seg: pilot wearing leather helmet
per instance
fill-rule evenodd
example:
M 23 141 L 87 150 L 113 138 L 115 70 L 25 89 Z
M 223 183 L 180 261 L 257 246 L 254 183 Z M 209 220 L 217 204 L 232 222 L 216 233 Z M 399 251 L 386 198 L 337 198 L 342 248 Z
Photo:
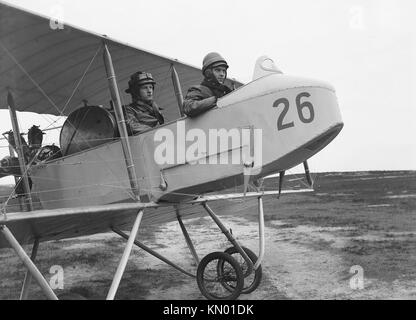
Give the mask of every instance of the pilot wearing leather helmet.
M 124 91 L 132 96 L 132 103 L 126 106 L 124 106 L 125 118 L 129 134 L 135 134 L 164 123 L 164 118 L 160 111 L 160 109 L 153 99 L 154 89 L 156 83 L 151 73 L 139 71 L 132 75 L 128 83 L 129 87 Z
M 211 109 L 216 106 L 217 99 L 229 93 L 234 90 L 225 85 L 225 80 L 227 77 L 227 70 L 229 66 L 224 58 L 219 53 L 211 52 L 206 55 L 203 60 L 203 65 L 202 72 L 204 76 L 204 79 L 200 85 L 193 86 L 189 88 L 183 104 L 184 113 L 190 117 L 195 117 Z

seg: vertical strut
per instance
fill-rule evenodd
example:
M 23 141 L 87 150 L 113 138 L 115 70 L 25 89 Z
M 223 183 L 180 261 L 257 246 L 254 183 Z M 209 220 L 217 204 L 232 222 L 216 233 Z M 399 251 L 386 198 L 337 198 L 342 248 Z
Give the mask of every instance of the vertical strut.
M 184 100 L 181 88 L 181 86 L 178 74 L 173 64 L 172 65 L 172 71 L 171 75 L 176 97 L 177 99 L 179 109 L 181 117 L 183 117 L 184 116 L 183 105 Z
M 12 145 L 11 145 L 9 140 L 6 141 L 8 141 L 9 153 L 11 158 L 15 157 L 15 154 Z M 21 211 L 23 211 L 25 210 L 22 202 L 22 198 L 18 196 L 17 199 L 18 197 L 19 206 Z M 15 184 L 17 187 L 19 180 L 16 175 L 14 175 Z
M 55 294 L 45 279 L 29 257 L 28 257 L 26 253 L 10 231 L 5 225 L 0 225 L 0 230 L 10 245 L 15 251 L 30 273 L 33 277 L 38 283 L 42 290 L 45 294 L 50 300 L 58 300 Z
M 264 257 L 265 247 L 264 225 L 264 219 L 263 202 L 262 197 L 259 197 L 258 200 L 259 221 L 259 238 L 260 236 L 259 253 L 258 258 L 253 268 L 256 270 L 260 265 Z
M 143 214 L 143 210 L 140 210 L 137 216 L 130 234 L 124 251 L 118 267 L 116 272 L 111 286 L 107 296 L 107 300 L 113 300 L 118 289 L 120 282 L 125 270 L 132 248 L 137 235 Z
M 20 300 L 26 300 L 28 296 L 29 289 L 32 278 L 32 276 L 29 271 L 27 271 L 25 277 L 21 293 L 20 298 Z M 32 250 L 31 256 L 30 258 L 33 263 L 35 261 L 39 245 L 39 239 L 35 239 Z
M 121 140 L 121 143 L 126 164 L 130 185 L 134 195 L 139 199 L 139 187 L 137 181 L 137 177 L 134 165 L 130 144 L 128 140 L 128 135 L 125 121 L 122 109 L 122 105 L 119 92 L 116 78 L 111 56 L 106 43 L 104 45 L 104 61 L 112 100 L 114 104 L 114 109 Z
M 28 178 L 23 149 L 21 142 L 21 137 L 17 118 L 15 102 L 12 94 L 8 91 L 7 102 L 8 100 L 9 111 L 13 129 L 14 138 L 16 146 L 16 151 L 17 151 L 20 168 L 22 176 L 23 187 L 25 195 L 24 198 L 26 199 L 27 211 L 33 211 L 33 206 Z

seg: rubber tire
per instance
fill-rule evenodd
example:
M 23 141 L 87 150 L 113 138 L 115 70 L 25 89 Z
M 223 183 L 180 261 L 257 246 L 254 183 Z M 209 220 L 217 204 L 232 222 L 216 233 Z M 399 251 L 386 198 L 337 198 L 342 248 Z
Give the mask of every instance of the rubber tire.
M 252 292 L 257 289 L 261 282 L 262 276 L 262 266 L 260 265 L 255 272 L 254 276 L 254 280 L 250 283 L 250 285 L 246 287 L 244 282 L 244 285 L 242 291 L 243 294 L 248 294 Z M 245 247 L 241 248 L 246 252 L 248 256 L 254 264 L 255 264 L 258 258 L 254 252 L 253 252 L 249 249 Z M 231 248 L 227 248 L 224 252 L 232 256 L 232 255 L 237 253 L 239 254 L 237 249 L 234 247 L 229 247 Z M 223 283 L 224 287 L 228 290 L 233 290 L 233 288 L 226 283 Z M 221 266 L 220 262 L 218 268 L 221 269 L 222 265 Z M 248 275 L 244 274 L 243 274 L 245 279 Z
M 240 295 L 242 291 L 244 284 L 244 279 L 242 271 L 240 266 L 238 262 L 230 255 L 224 252 L 213 252 L 204 257 L 200 262 L 197 269 L 197 283 L 199 288 L 201 292 L 207 299 L 212 300 L 233 300 L 237 299 Z M 233 267 L 236 277 L 237 286 L 230 291 L 230 296 L 220 297 L 216 296 L 210 293 L 206 288 L 204 284 L 203 278 L 205 269 L 208 264 L 213 260 L 226 261 Z M 221 286 L 223 283 L 221 280 Z

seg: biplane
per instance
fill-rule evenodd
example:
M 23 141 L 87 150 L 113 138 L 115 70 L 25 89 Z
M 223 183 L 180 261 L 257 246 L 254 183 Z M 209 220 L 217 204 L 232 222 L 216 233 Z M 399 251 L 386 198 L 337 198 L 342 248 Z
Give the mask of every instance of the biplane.
M 201 69 L 124 43 L 65 24 L 57 28 L 50 19 L 0 1 L 0 108 L 9 110 L 13 128 L 6 136 L 10 144 L 11 157 L 9 163 L 21 191 L 15 193 L 20 201 L 20 209 L 4 204 L 0 217 L 0 248 L 13 248 L 27 270 L 20 298 L 26 300 L 31 280 L 35 280 L 49 300 L 58 298 L 34 263 L 40 242 L 110 232 L 114 232 L 127 240 L 126 244 L 106 299 L 114 299 L 134 244 L 187 275 L 195 278 L 202 293 L 207 299 L 235 299 L 258 288 L 261 278 L 261 264 L 265 250 L 263 197 L 286 193 L 307 192 L 311 189 L 281 190 L 285 170 L 304 163 L 308 179 L 311 184 L 306 161 L 330 143 L 342 129 L 343 125 L 334 88 L 326 82 L 283 74 L 270 58 L 262 57 L 256 62 L 252 81 L 246 84 L 228 80 L 236 89 L 217 101 L 217 107 L 197 117 L 189 118 L 182 114 L 183 91 L 202 80 Z M 122 109 L 128 99 L 124 92 L 130 75 L 139 69 L 152 73 L 157 83 L 155 100 L 160 105 L 167 120 L 165 124 L 134 135 L 128 135 Z M 208 204 L 214 200 L 252 198 L 258 200 L 259 234 L 259 255 L 242 246 Z M 140 226 L 178 220 L 191 254 L 197 265 L 196 273 L 188 272 L 145 245 L 136 238 Z M 200 259 L 182 220 L 204 214 L 209 215 L 231 243 L 230 249 L 211 253 Z M 28 144 L 22 140 L 16 115 L 17 110 L 67 117 L 60 133 L 60 146 L 42 146 L 40 139 L 46 130 L 37 131 L 37 143 L 30 139 Z M 264 191 L 261 186 L 262 178 L 280 172 L 279 190 Z M 235 186 L 242 186 L 241 193 L 218 193 Z M 34 245 L 30 258 L 22 245 Z M 201 208 L 188 214 L 182 209 L 190 206 Z

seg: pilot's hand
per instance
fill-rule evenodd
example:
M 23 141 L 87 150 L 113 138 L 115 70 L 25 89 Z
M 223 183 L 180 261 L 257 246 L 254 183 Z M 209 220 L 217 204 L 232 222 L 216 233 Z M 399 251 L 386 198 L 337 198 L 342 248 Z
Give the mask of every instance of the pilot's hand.
M 216 105 L 217 99 L 217 97 L 215 96 L 213 96 L 206 99 L 206 100 L 208 104 L 208 105 L 212 106 Z

